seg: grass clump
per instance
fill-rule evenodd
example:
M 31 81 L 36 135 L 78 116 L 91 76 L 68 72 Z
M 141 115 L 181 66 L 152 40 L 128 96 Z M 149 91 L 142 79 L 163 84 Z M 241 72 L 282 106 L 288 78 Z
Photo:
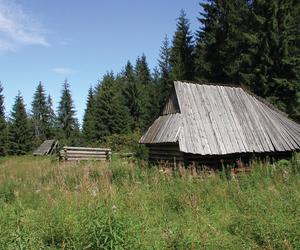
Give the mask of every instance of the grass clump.
M 300 156 L 296 155 L 289 161 L 283 160 L 274 164 L 264 163 L 254 163 L 250 173 L 233 178 L 228 178 L 227 174 L 221 173 L 208 174 L 204 172 L 196 174 L 188 169 L 180 169 L 175 172 L 165 171 L 158 167 L 150 168 L 114 158 L 111 163 L 97 162 L 71 163 L 60 163 L 50 158 L 37 158 L 26 156 L 4 158 L 0 164 L 0 249 L 296 249 L 300 247 Z

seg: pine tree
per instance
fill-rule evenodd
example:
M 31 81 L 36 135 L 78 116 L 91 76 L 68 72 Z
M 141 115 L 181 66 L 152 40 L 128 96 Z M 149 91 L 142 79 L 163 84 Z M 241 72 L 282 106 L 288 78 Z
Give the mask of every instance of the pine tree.
M 79 137 L 79 127 L 77 119 L 75 117 L 76 111 L 75 111 L 73 102 L 68 81 L 66 79 L 63 85 L 63 88 L 61 98 L 58 109 L 57 116 L 58 130 L 59 128 L 61 138 L 67 143 L 71 143 L 71 144 L 75 145 Z
M 3 88 L 1 82 L 0 83 L 0 156 L 2 156 L 6 155 L 7 151 L 7 125 L 5 117 L 4 99 L 4 97 L 2 93 L 3 92 Z
M 172 78 L 175 80 L 194 80 L 194 57 L 193 53 L 194 47 L 193 42 L 193 38 L 191 34 L 189 21 L 186 16 L 185 12 L 182 10 L 178 19 L 177 29 L 174 36 L 171 50 L 170 59 Z
M 165 38 L 161 47 L 160 52 L 160 57 L 158 61 L 159 67 L 160 76 L 159 85 L 160 85 L 159 90 L 160 95 L 159 100 L 159 107 L 163 106 L 170 91 L 173 85 L 173 82 L 171 78 L 170 54 L 170 48 L 169 41 L 167 36 L 165 36 Z
M 116 84 L 113 73 L 107 73 L 103 78 L 98 87 L 95 96 L 95 121 L 96 137 L 98 141 L 104 140 L 105 136 L 116 134 L 120 134 L 129 132 L 130 119 L 128 110 L 122 101 L 122 97 L 120 89 Z
M 83 133 L 84 140 L 88 143 L 92 143 L 96 141 L 96 132 L 95 123 L 96 125 L 95 118 L 95 104 L 94 91 L 92 87 L 91 86 L 88 92 L 87 102 L 85 112 L 83 119 L 82 131 Z
M 40 81 L 37 87 L 33 98 L 31 115 L 34 131 L 35 140 L 36 144 L 40 144 L 44 140 L 49 138 L 51 126 L 49 123 L 49 112 L 47 104 L 47 101 L 44 88 L 41 82 Z
M 8 136 L 9 142 L 9 154 L 19 155 L 28 153 L 32 148 L 32 137 L 30 123 L 27 115 L 23 98 L 19 92 L 15 99 L 15 102 L 11 114 L 9 125 L 9 132 Z

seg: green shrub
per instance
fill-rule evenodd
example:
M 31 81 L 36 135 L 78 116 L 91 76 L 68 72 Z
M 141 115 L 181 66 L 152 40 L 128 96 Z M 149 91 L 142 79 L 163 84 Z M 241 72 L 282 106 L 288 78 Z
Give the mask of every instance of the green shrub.
M 112 151 L 117 152 L 133 152 L 135 148 L 138 144 L 138 142 L 141 136 L 139 133 L 132 133 L 128 134 L 125 134 L 121 135 L 117 134 L 105 137 L 102 144 L 107 147 L 112 149 Z

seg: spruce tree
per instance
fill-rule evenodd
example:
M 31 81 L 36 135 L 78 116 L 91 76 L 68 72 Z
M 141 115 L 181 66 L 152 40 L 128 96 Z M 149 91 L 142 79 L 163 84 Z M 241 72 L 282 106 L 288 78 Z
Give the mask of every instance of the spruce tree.
M 3 92 L 3 88 L 1 82 L 0 83 L 0 156 L 2 156 L 6 155 L 7 151 L 7 125 L 5 117 L 4 99 L 4 97 L 2 93 Z
M 50 95 L 48 95 L 47 100 L 47 109 L 48 123 L 50 128 L 48 138 L 51 138 L 56 137 L 57 129 L 57 118 L 53 108 L 53 103 L 52 99 Z
M 133 81 L 134 82 L 128 82 L 126 87 L 123 93 L 125 101 L 125 105 L 126 105 L 132 118 L 131 128 L 134 130 L 143 128 L 144 126 L 144 117 L 146 112 L 145 107 L 145 103 L 143 99 L 144 94 L 142 92 L 142 88 L 138 87 L 140 86 L 137 82 Z
M 95 96 L 95 120 L 96 140 L 100 141 L 104 140 L 105 136 L 116 134 L 120 134 L 129 132 L 130 119 L 128 110 L 122 101 L 121 90 L 120 92 L 119 86 L 117 86 L 114 78 L 113 73 L 107 73 L 103 78 L 98 87 Z
M 8 136 L 9 142 L 9 148 L 8 150 L 9 154 L 20 155 L 28 153 L 32 148 L 32 137 L 30 123 L 27 115 L 23 98 L 19 92 L 15 99 L 15 102 L 11 114 L 9 125 L 9 132 Z
M 144 54 L 140 57 L 138 57 L 136 62 L 135 69 L 136 77 L 138 82 L 144 85 L 146 85 L 150 83 L 151 81 L 151 75 L 150 71 L 145 54 Z
M 39 82 L 39 83 L 34 94 L 32 105 L 31 115 L 34 131 L 35 140 L 36 144 L 39 144 L 46 139 L 48 139 L 50 134 L 49 113 L 47 103 L 47 101 L 44 88 L 41 82 Z
M 132 130 L 139 130 L 142 126 L 143 128 L 143 116 L 145 113 L 145 109 L 143 100 L 144 96 L 142 89 L 145 89 L 141 82 L 137 80 L 136 72 L 134 68 L 130 62 L 128 61 L 125 67 L 125 69 L 123 73 L 123 79 L 125 87 L 124 88 L 122 92 L 124 102 L 129 112 L 130 116 L 130 126 Z M 138 57 L 137 61 L 139 65 L 140 63 L 140 59 Z M 141 66 L 136 66 L 137 69 Z
M 193 53 L 194 47 L 193 42 L 193 38 L 191 34 L 189 21 L 186 16 L 185 12 L 182 9 L 179 17 L 177 25 L 177 29 L 173 38 L 173 42 L 171 50 L 170 59 L 172 78 L 175 80 L 194 80 L 194 57 Z
M 66 142 L 64 143 L 69 143 L 75 145 L 79 137 L 79 125 L 77 120 L 75 117 L 76 112 L 74 106 L 70 90 L 70 88 L 69 84 L 67 80 L 65 80 L 58 108 L 57 117 L 57 123 L 61 139 L 62 139 Z
M 210 0 L 205 3 L 200 3 L 201 8 L 203 8 L 203 12 L 199 14 L 202 16 L 198 19 L 201 25 L 200 29 L 197 33 L 195 51 L 195 76 L 197 80 L 207 79 L 210 80 L 213 78 L 213 69 L 214 63 L 217 59 L 217 54 L 215 46 L 216 42 L 216 34 L 218 29 L 220 29 L 221 25 L 219 21 L 218 9 L 216 4 L 214 0 Z
M 154 85 L 150 70 L 147 61 L 146 56 L 143 54 L 141 58 L 138 56 L 135 67 L 136 77 L 137 86 L 132 86 L 132 95 L 134 92 L 137 98 L 138 96 L 139 107 L 140 107 L 139 111 L 140 113 L 138 126 L 142 131 L 146 129 L 152 122 L 154 115 L 157 111 L 156 98 L 157 97 L 156 86 Z
M 83 119 L 83 123 L 82 127 L 83 137 L 85 141 L 86 142 L 90 144 L 96 141 L 96 132 L 95 123 L 96 125 L 95 118 L 95 104 L 94 91 L 92 87 L 90 87 L 88 93 L 86 107 Z
M 173 85 L 173 82 L 171 78 L 170 54 L 170 46 L 169 41 L 167 36 L 165 36 L 165 38 L 161 47 L 160 52 L 160 56 L 158 61 L 159 67 L 160 78 L 159 83 L 159 91 L 158 93 L 160 94 L 159 101 L 159 107 L 163 106 L 170 91 Z
M 123 75 L 125 82 L 130 83 L 131 83 L 135 82 L 136 78 L 136 77 L 133 66 L 132 65 L 130 61 L 128 61 L 125 67 L 125 69 Z
M 195 72 L 197 80 L 203 79 L 207 79 L 214 82 L 231 83 L 239 84 L 240 79 L 239 72 L 241 61 L 241 56 L 244 46 L 244 34 L 247 29 L 247 23 L 249 11 L 247 0 L 231 0 L 225 1 L 215 0 L 211 0 L 200 4 L 204 11 L 199 19 L 201 27 L 197 35 L 197 41 L 195 51 L 195 65 L 196 63 Z
M 244 63 L 241 69 L 244 84 L 248 86 L 256 94 L 268 99 L 275 105 L 287 113 L 295 119 L 299 119 L 299 106 L 300 102 L 299 97 L 300 64 L 299 51 L 297 44 L 297 25 L 299 28 L 299 20 L 297 23 L 297 15 L 294 14 L 299 7 L 299 3 L 295 3 L 293 0 L 281 1 L 270 1 L 262 0 L 253 2 L 251 10 L 251 18 L 249 24 L 249 30 L 246 35 L 247 39 L 247 48 L 243 54 Z M 298 32 L 298 40 L 299 38 L 299 30 Z

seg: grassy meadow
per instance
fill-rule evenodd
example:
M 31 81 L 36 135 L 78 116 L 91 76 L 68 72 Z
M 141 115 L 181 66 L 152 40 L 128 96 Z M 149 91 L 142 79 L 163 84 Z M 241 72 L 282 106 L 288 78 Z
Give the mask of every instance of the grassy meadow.
M 60 163 L 53 158 L 36 158 L 29 156 L 0 158 L 0 249 L 209 249 L 300 249 L 300 155 L 295 155 L 291 161 L 282 160 L 274 164 L 253 163 L 251 173 L 242 175 L 237 178 L 232 178 L 225 172 L 210 174 L 206 172 L 197 173 L 192 169 L 180 169 L 173 171 L 168 171 L 158 167 L 149 167 L 134 161 L 126 161 L 114 158 L 111 163 L 88 162 L 80 163 Z

